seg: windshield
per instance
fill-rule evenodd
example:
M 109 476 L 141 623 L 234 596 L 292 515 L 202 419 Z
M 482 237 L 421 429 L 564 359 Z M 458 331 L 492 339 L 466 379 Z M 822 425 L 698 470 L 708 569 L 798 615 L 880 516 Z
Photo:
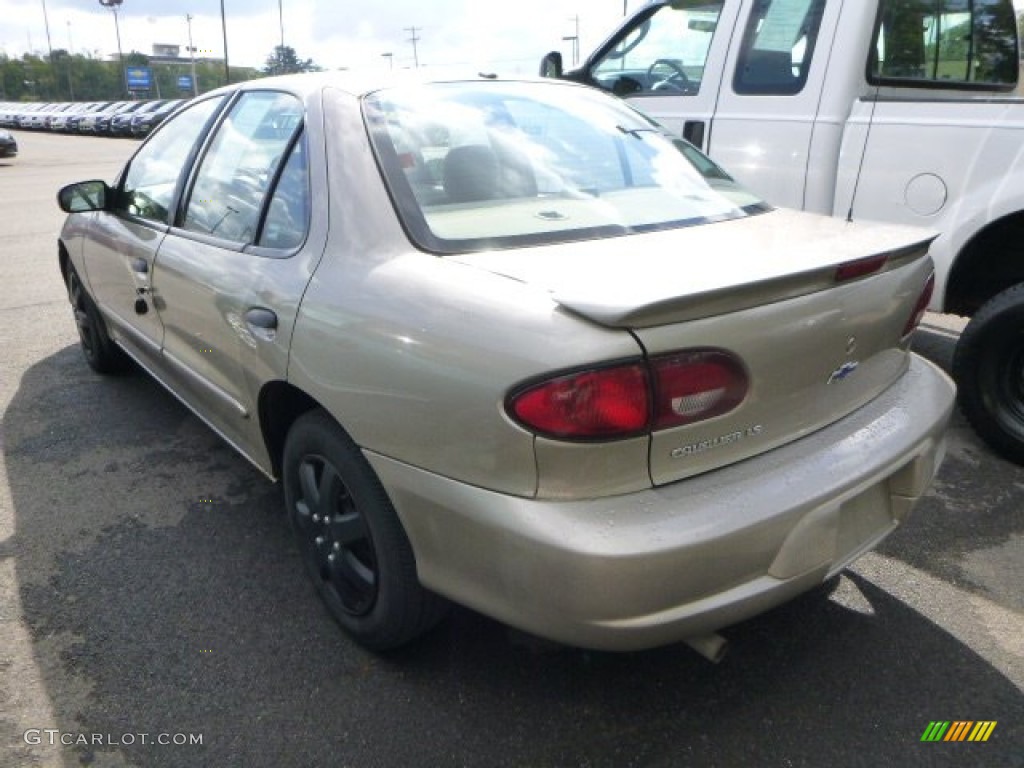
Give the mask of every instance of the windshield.
M 364 115 L 387 183 L 407 231 L 422 248 L 443 254 L 616 235 L 701 224 L 743 217 L 769 209 L 760 200 L 736 184 L 725 172 L 687 143 L 664 134 L 661 128 L 620 102 L 597 91 L 564 84 L 481 81 L 398 88 L 374 93 L 364 99 Z

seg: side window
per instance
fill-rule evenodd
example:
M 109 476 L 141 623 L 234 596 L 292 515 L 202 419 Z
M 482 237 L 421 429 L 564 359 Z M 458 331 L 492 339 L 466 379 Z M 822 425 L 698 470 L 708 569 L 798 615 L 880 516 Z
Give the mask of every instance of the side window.
M 1015 87 L 1018 77 L 1018 48 L 1016 16 L 1012 0 L 884 0 L 879 15 L 868 73 L 870 83 L 953 88 L 960 86 L 1005 89 Z
M 295 132 L 301 122 L 302 106 L 298 99 L 288 94 L 269 91 L 256 91 L 242 94 L 219 127 L 196 173 L 182 225 L 185 229 L 242 244 L 252 244 L 255 239 L 265 196 Z
M 269 248 L 290 249 L 296 248 L 302 244 L 306 235 L 310 212 L 310 196 L 307 154 L 304 133 L 296 141 L 286 162 L 270 201 L 258 245 Z
M 122 183 L 115 210 L 162 224 L 169 223 L 169 214 L 180 175 L 187 164 L 188 157 L 207 124 L 222 102 L 223 98 L 212 98 L 193 105 L 165 124 L 134 156 Z
M 708 1 L 696 9 L 676 9 L 669 5 L 664 6 L 635 28 L 614 48 L 594 65 L 590 73 L 598 85 L 621 96 L 640 95 L 691 95 L 699 92 L 706 62 L 724 2 Z
M 763 95 L 794 95 L 802 91 L 808 76 L 826 0 L 757 0 L 749 17 L 734 76 L 734 91 L 738 94 Z

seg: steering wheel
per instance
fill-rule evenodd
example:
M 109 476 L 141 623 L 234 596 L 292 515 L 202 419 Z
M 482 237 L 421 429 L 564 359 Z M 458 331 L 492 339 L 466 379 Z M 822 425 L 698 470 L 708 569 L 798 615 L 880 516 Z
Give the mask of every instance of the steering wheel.
M 659 76 L 654 73 L 660 66 L 671 70 L 669 75 L 660 79 L 652 86 L 650 90 L 670 90 L 686 92 L 691 89 L 690 81 L 680 64 L 674 60 L 661 58 L 654 61 L 647 70 L 648 83 L 654 80 Z

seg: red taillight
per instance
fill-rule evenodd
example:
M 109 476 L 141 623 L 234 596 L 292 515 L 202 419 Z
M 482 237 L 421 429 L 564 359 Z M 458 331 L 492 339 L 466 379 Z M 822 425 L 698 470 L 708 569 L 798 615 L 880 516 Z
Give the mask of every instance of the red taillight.
M 874 273 L 880 270 L 885 264 L 888 257 L 885 255 L 877 255 L 840 264 L 835 271 L 834 278 L 836 282 L 842 282 L 866 276 Z
M 724 414 L 732 410 L 742 402 L 750 385 L 745 369 L 737 358 L 721 350 L 701 349 L 654 358 L 652 364 L 655 380 L 655 417 L 654 430 L 690 424 Z
M 646 366 L 637 363 L 616 367 L 592 370 L 558 377 L 535 385 L 512 397 L 509 406 L 514 417 L 532 430 L 548 436 L 573 439 L 595 439 L 624 437 L 645 431 L 649 422 L 649 386 Z
M 919 298 L 915 306 L 914 310 L 903 331 L 902 336 L 905 338 L 915 330 L 919 326 L 930 303 L 934 289 L 934 272 L 929 277 Z
M 649 364 L 639 362 L 563 375 L 535 384 L 511 396 L 507 406 L 511 415 L 530 430 L 542 435 L 562 439 L 595 440 L 624 438 L 656 430 L 686 425 L 726 413 L 743 401 L 748 388 L 748 378 L 740 361 L 722 350 L 699 349 L 651 358 Z

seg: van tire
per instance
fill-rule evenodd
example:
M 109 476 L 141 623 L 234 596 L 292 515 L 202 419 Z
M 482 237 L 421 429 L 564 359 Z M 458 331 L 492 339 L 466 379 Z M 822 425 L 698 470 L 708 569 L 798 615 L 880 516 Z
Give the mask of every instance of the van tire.
M 1024 465 L 1024 284 L 1019 284 L 1000 293 L 983 305 L 970 321 L 961 336 L 956 348 L 953 364 L 953 376 L 957 383 L 959 404 L 968 421 L 978 434 L 996 453 L 1013 462 Z

